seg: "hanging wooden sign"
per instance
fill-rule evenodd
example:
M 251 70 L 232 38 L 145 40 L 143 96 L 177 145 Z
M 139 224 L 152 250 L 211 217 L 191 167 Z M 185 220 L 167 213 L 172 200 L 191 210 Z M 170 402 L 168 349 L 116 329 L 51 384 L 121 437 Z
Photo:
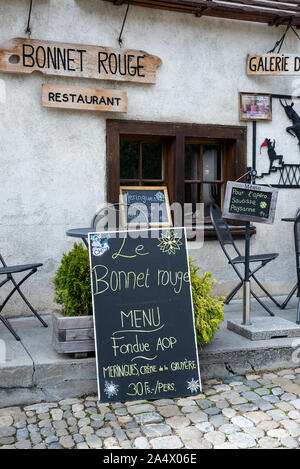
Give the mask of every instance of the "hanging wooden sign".
M 265 54 L 263 55 L 257 54 L 253 55 L 248 55 L 247 60 L 247 75 L 300 75 L 300 56 L 291 54 L 288 55 L 284 54 Z
M 45 107 L 73 109 L 99 111 L 114 112 L 127 112 L 127 94 L 125 91 L 109 90 L 104 90 L 91 88 L 64 86 L 60 86 L 48 84 L 42 84 L 42 105 Z
M 6 43 L 0 45 L 0 70 L 5 72 L 18 73 L 30 73 L 37 71 L 47 75 L 55 75 L 71 77 L 78 77 L 95 79 L 156 84 L 156 68 L 161 66 L 162 62 L 160 58 L 138 50 L 128 50 L 122 51 L 100 46 L 96 46 L 60 43 L 35 39 L 15 38 Z

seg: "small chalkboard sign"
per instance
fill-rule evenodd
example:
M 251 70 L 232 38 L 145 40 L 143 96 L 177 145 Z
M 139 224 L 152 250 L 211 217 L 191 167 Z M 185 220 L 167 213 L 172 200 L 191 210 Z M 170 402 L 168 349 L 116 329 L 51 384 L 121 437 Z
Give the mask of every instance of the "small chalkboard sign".
M 235 219 L 246 221 L 253 221 L 262 223 L 271 224 L 274 222 L 278 194 L 278 190 L 268 187 L 256 185 L 232 182 L 228 182 L 227 185 L 224 205 L 223 216 L 224 218 Z
M 197 351 L 185 228 L 180 228 L 95 233 L 89 234 L 89 244 L 97 365 L 99 397 L 100 402 L 108 402 L 170 398 L 197 395 L 201 390 L 201 384 Z
M 148 227 L 167 227 L 172 226 L 172 221 L 167 187 L 163 186 L 120 186 L 120 202 L 125 205 L 121 207 L 122 211 L 123 223 L 130 224 L 137 223 L 143 226 L 147 226 L 146 216 L 148 220 Z

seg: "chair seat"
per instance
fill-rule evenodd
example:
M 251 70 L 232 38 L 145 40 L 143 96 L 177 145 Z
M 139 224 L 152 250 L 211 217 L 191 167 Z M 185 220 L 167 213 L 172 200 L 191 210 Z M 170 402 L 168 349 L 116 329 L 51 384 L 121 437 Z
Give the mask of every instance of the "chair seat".
M 249 260 L 251 262 L 258 262 L 269 261 L 273 260 L 279 256 L 279 253 L 267 253 L 269 254 L 264 254 L 250 255 Z M 245 257 L 243 256 L 239 256 L 231 260 L 233 264 L 244 263 L 245 261 Z
M 40 267 L 44 264 L 30 264 L 28 265 L 9 266 L 0 268 L 0 275 L 3 274 L 10 274 L 22 272 L 36 268 Z

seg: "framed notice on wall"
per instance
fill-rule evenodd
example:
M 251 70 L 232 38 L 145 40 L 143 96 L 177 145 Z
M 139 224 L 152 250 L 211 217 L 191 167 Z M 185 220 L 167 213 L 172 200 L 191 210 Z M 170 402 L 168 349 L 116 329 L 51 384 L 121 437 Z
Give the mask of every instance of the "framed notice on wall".
M 270 94 L 250 93 L 242 93 L 242 91 L 239 95 L 239 117 L 241 121 L 257 120 L 260 121 L 268 121 L 272 120 L 272 98 Z
M 124 225 L 137 224 L 143 226 L 147 226 L 147 220 L 149 227 L 167 227 L 172 226 L 172 221 L 169 200 L 167 186 L 120 186 L 120 203 L 125 205 L 121 209 L 122 222 Z
M 187 242 L 184 228 L 159 229 L 95 233 L 89 234 L 89 241 L 93 306 L 96 348 L 99 398 L 100 402 L 120 402 L 143 399 L 143 400 L 194 396 L 201 392 L 200 376 L 187 250 Z

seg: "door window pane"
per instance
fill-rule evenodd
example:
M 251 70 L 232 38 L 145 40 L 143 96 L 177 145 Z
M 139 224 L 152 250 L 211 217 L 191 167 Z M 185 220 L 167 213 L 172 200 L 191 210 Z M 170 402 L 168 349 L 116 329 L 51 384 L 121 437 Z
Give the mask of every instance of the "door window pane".
M 190 184 L 185 184 L 185 202 L 194 204 L 198 203 L 201 199 L 201 194 L 202 184 L 198 183 L 188 183 Z
M 193 211 L 196 210 L 196 203 L 205 203 L 204 211 L 205 217 L 209 217 L 209 204 L 216 203 L 221 207 L 222 195 L 222 186 L 221 155 L 221 145 L 213 144 L 196 144 L 192 143 L 185 145 L 185 203 L 192 203 Z
M 162 179 L 162 143 L 142 143 L 142 179 Z
M 200 180 L 201 178 L 200 161 L 200 145 L 198 144 L 186 144 L 185 147 L 185 179 L 188 180 Z
M 210 181 L 221 180 L 221 153 L 219 145 L 203 145 L 203 180 Z
M 204 212 L 205 217 L 209 217 L 209 205 L 213 203 L 216 203 L 220 208 L 221 206 L 221 200 L 222 184 L 210 184 L 204 183 L 202 186 L 202 197 L 201 202 L 205 203 Z
M 138 179 L 139 157 L 139 143 L 135 142 L 125 141 L 120 141 L 120 179 Z

